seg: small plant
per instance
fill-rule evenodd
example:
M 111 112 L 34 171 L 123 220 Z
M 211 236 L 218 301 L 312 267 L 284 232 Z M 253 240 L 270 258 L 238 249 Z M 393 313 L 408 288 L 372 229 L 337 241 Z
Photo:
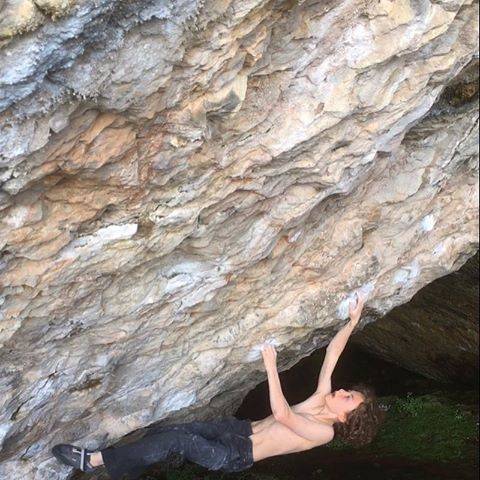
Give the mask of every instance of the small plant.
M 398 411 L 406 413 L 408 415 L 415 417 L 419 415 L 424 411 L 425 407 L 425 400 L 421 397 L 413 397 L 410 391 L 409 393 L 408 391 L 406 400 L 398 399 L 394 407 L 398 408 Z

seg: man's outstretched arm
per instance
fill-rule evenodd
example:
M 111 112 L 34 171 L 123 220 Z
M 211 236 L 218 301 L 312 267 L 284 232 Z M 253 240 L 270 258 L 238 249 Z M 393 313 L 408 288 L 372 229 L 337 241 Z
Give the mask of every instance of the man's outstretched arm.
M 320 373 L 316 393 L 323 395 L 328 395 L 331 391 L 331 377 L 340 356 L 343 351 L 350 336 L 360 319 L 365 299 L 361 296 L 357 294 L 358 300 L 356 306 L 351 302 L 349 310 L 350 320 L 345 326 L 340 329 L 331 341 L 327 348 L 325 358 Z
M 264 362 L 268 380 L 270 404 L 273 416 L 276 418 L 284 415 L 291 409 L 283 394 L 277 368 L 276 363 L 276 349 L 271 345 L 265 345 L 262 350 L 262 354 Z

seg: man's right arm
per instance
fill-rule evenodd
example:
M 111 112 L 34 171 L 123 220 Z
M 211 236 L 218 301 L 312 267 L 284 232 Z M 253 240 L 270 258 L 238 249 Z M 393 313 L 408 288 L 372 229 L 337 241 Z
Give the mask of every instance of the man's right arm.
M 326 353 L 319 377 L 316 393 L 320 393 L 322 395 L 328 395 L 331 391 L 331 377 L 340 356 L 343 351 L 350 336 L 357 324 L 360 318 L 364 303 L 364 298 L 358 295 L 358 301 L 355 307 L 350 304 L 350 320 L 345 326 L 340 329 L 331 341 L 326 350 Z

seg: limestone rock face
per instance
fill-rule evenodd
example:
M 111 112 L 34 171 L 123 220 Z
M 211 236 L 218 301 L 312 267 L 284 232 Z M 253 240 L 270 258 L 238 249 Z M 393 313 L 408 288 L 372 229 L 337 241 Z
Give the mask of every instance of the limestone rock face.
M 365 323 L 375 320 L 412 297 L 423 286 L 461 266 L 478 248 L 478 2 L 457 0 L 347 1 L 216 0 L 136 1 L 85 0 L 68 2 L 3 2 L 0 39 L 0 477 L 10 479 L 61 480 L 72 472 L 52 458 L 49 450 L 55 443 L 72 442 L 94 448 L 113 443 L 129 432 L 161 419 L 232 413 L 247 391 L 265 377 L 259 348 L 265 340 L 277 344 L 279 369 L 285 369 L 327 342 L 348 316 L 348 301 L 358 289 L 368 295 Z M 22 17 L 14 13 L 25 3 Z

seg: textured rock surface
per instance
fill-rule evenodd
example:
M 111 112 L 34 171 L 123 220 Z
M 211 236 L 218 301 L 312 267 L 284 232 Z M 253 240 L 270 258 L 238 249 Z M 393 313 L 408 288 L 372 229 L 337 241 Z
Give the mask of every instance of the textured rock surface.
M 362 331 L 353 337 L 353 341 L 359 344 L 364 348 L 390 361 L 434 379 L 449 382 L 460 382 L 471 385 L 478 381 L 479 343 L 478 325 L 479 317 L 479 290 L 478 285 L 479 271 L 478 252 L 458 271 L 439 279 L 428 285 L 415 295 L 409 303 L 396 308 L 380 321 L 370 324 Z
M 161 419 L 234 411 L 245 393 L 264 377 L 259 345 L 267 339 L 278 344 L 280 369 L 288 367 L 326 342 L 347 316 L 348 299 L 359 288 L 369 295 L 365 321 L 370 322 L 411 298 L 422 286 L 460 267 L 478 248 L 478 107 L 478 2 L 469 1 L 234 1 L 230 0 L 114 2 L 73 1 L 60 16 L 47 15 L 15 36 L 5 34 L 0 54 L 0 447 L 0 478 L 63 479 L 71 472 L 50 457 L 49 449 L 54 443 L 75 441 L 93 448 L 114 442 L 129 432 Z

